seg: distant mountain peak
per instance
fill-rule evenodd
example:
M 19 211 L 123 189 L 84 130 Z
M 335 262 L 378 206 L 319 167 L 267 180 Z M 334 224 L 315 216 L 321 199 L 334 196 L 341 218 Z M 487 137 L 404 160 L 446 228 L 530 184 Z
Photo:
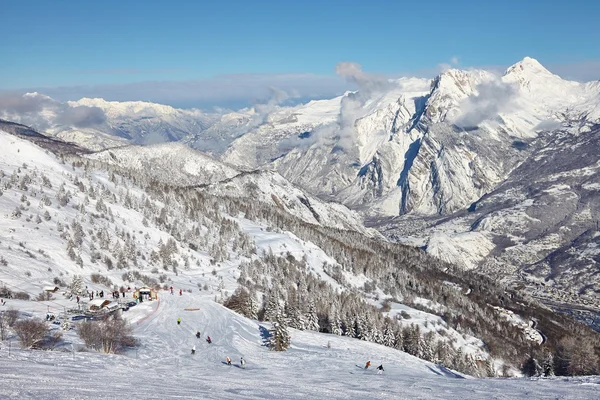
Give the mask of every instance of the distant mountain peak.
M 552 76 L 554 75 L 539 62 L 535 59 L 530 57 L 526 57 L 520 61 L 510 67 L 506 70 L 505 75 L 518 74 L 524 74 L 543 75 L 548 75 Z

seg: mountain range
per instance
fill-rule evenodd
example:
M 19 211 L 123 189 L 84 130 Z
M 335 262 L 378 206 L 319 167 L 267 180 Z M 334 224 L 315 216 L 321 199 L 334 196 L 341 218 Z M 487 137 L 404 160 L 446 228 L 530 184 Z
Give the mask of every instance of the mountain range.
M 257 187 L 265 201 L 278 203 L 286 193 L 299 192 L 281 206 L 306 211 L 319 199 L 345 205 L 355 212 L 336 219 L 344 227 L 365 232 L 362 222 L 384 235 L 389 240 L 420 247 L 430 254 L 468 270 L 477 269 L 511 287 L 527 290 L 547 303 L 599 310 L 598 195 L 600 188 L 597 139 L 600 128 L 600 81 L 585 83 L 567 81 L 549 72 L 536 60 L 526 57 L 500 75 L 487 71 L 449 69 L 433 79 L 405 78 L 390 80 L 370 76 L 359 81 L 359 89 L 328 100 L 317 100 L 291 107 L 282 107 L 273 102 L 233 112 L 217 114 L 140 102 L 108 102 L 101 99 L 84 99 L 63 104 L 39 94 L 27 94 L 20 106 L 1 112 L 0 117 L 32 126 L 45 133 L 97 152 L 90 157 L 152 171 L 154 163 L 171 163 L 187 173 L 190 185 L 208 185 L 226 179 L 232 193 L 249 193 Z M 186 146 L 161 144 L 148 147 L 122 147 L 133 144 L 146 145 L 161 142 L 178 142 L 207 153 L 201 175 L 188 169 Z M 317 220 L 321 213 L 311 211 L 302 218 Z M 278 186 L 277 196 L 264 188 L 270 185 Z M 248 176 L 261 177 L 259 183 Z

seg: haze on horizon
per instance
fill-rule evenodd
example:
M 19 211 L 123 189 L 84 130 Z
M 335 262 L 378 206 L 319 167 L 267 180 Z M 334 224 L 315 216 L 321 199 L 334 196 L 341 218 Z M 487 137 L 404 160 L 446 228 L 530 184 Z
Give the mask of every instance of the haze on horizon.
M 21 2 L 11 1 L 3 6 L 4 19 L 0 29 L 2 54 L 9 55 L 0 66 L 0 92 L 11 95 L 37 91 L 62 101 L 90 97 L 100 97 L 110 100 L 140 100 L 158 102 L 180 107 L 220 107 L 237 108 L 269 98 L 271 87 L 283 91 L 294 101 L 336 96 L 356 86 L 334 73 L 339 62 L 356 62 L 366 71 L 388 77 L 412 76 L 433 77 L 448 67 L 467 68 L 478 67 L 501 70 L 527 56 L 535 57 L 550 70 L 565 78 L 583 81 L 600 79 L 600 34 L 595 25 L 595 17 L 600 11 L 600 4 L 583 0 L 554 2 L 551 7 L 546 1 L 534 0 L 524 3 L 513 0 L 473 5 L 469 0 L 431 1 L 425 7 L 418 3 L 389 3 L 381 0 L 352 4 L 337 0 L 324 3 L 311 0 L 295 3 L 266 0 L 257 4 L 234 0 L 226 2 L 153 2 L 144 6 L 116 1 L 63 3 L 33 0 Z

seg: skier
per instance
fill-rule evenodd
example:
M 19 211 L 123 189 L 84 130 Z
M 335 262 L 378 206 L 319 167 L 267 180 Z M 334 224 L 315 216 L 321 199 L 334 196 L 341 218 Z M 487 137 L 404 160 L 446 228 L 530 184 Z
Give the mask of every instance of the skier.
M 212 342 L 212 341 L 210 337 L 211 336 L 207 336 L 206 342 L 207 341 L 210 345 Z
M 179 292 L 180 296 L 182 295 L 182 290 L 181 288 Z
M 227 355 L 226 360 L 227 365 L 231 365 L 231 361 L 230 356 L 229 358 Z
M 181 324 L 181 320 L 180 316 L 177 320 L 177 324 L 180 325 Z
M 370 367 L 371 363 L 372 362 L 368 361 L 367 362 L 364 368 L 367 369 Z
M 196 346 L 194 345 L 191 350 L 191 353 L 192 355 L 195 354 L 196 348 Z
M 173 295 L 173 286 L 170 286 L 170 294 Z
M 383 366 L 381 365 L 377 367 L 377 374 L 382 374 L 382 373 L 384 370 Z
M 200 338 L 201 334 L 198 330 L 196 333 L 196 338 Z
M 80 297 L 78 296 L 76 296 L 76 300 L 78 304 L 80 301 Z
M 245 369 L 246 362 L 242 356 L 240 362 L 241 368 L 244 368 Z

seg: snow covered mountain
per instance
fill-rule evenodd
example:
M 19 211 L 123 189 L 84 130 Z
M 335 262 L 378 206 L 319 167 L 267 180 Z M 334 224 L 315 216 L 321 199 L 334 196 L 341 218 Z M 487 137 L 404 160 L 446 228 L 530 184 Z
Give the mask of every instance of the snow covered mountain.
M 294 329 L 327 332 L 393 347 L 432 361 L 438 356 L 445 365 L 477 375 L 516 374 L 525 350 L 546 343 L 554 345 L 576 327 L 580 332 L 568 349 L 589 348 L 592 332 L 568 319 L 528 302 L 514 292 L 508 293 L 483 277 L 462 273 L 462 269 L 437 263 L 420 250 L 383 241 L 353 230 L 342 230 L 342 206 L 329 210 L 328 205 L 300 192 L 273 172 L 242 173 L 208 185 L 179 186 L 180 178 L 162 181 L 170 169 L 161 172 L 148 170 L 148 160 L 154 160 L 153 169 L 170 168 L 170 152 L 182 151 L 176 146 L 155 147 L 160 157 L 141 156 L 136 160 L 125 156 L 128 148 L 83 157 L 67 144 L 44 149 L 32 143 L 33 133 L 23 136 L 0 132 L 0 233 L 0 296 L 9 295 L 9 307 L 19 307 L 23 317 L 48 311 L 59 314 L 79 307 L 68 293 L 80 293 L 84 305 L 89 303 L 82 284 L 95 291 L 122 291 L 131 295 L 127 288 L 145 285 L 164 289 L 172 285 L 194 294 L 189 303 L 171 303 L 171 309 L 190 308 L 206 302 L 230 300 L 242 288 L 260 304 L 260 321 L 273 321 L 273 311 L 286 309 Z M 140 332 L 146 350 L 153 347 L 153 354 L 175 354 L 182 338 L 161 335 L 166 328 L 162 322 Z M 197 157 L 190 151 L 179 166 L 188 166 L 184 176 L 203 175 L 203 167 L 218 163 L 203 156 Z M 216 305 L 202 305 L 202 309 L 223 315 Z M 250 323 L 228 319 L 221 322 L 246 327 Z M 242 349 L 223 336 L 229 350 Z M 243 353 L 256 354 L 260 349 L 243 348 Z M 43 292 L 47 286 L 60 288 L 54 293 Z M 240 188 L 248 187 L 249 195 L 240 195 Z M 227 328 L 214 321 L 220 333 Z M 65 347 L 76 339 L 71 335 Z
M 254 196 L 262 202 L 293 213 L 307 222 L 366 232 L 358 215 L 329 203 L 324 214 L 318 199 L 341 203 L 365 217 L 367 222 L 393 240 L 422 247 L 437 258 L 462 265 L 467 269 L 480 268 L 491 276 L 526 285 L 542 298 L 589 304 L 599 284 L 594 274 L 595 259 L 589 249 L 571 254 L 583 244 L 574 233 L 547 237 L 557 228 L 553 216 L 534 209 L 540 204 L 532 187 L 533 177 L 522 172 L 524 168 L 537 169 L 540 158 L 548 159 L 547 180 L 553 179 L 552 174 L 585 175 L 596 167 L 584 149 L 594 148 L 595 127 L 600 121 L 600 82 L 581 83 L 564 80 L 548 71 L 536 60 L 526 57 L 499 75 L 483 70 L 447 70 L 433 80 L 406 78 L 388 81 L 365 75 L 358 81 L 360 90 L 329 99 L 286 108 L 271 102 L 224 115 L 205 114 L 195 110 L 179 110 L 166 106 L 137 102 L 120 103 L 91 98 L 63 104 L 38 94 L 28 94 L 3 117 L 19 121 L 31 121 L 56 136 L 94 150 L 134 143 L 177 141 L 209 153 L 224 164 L 189 153 L 185 147 L 170 146 L 116 150 L 88 157 L 157 174 L 156 179 L 190 185 L 209 185 L 205 190 L 248 198 Z M 581 214 L 577 209 L 567 215 L 591 229 L 597 217 L 593 205 L 595 181 L 572 185 L 569 178 L 560 178 L 576 198 L 589 198 L 589 214 Z M 563 155 L 571 152 L 562 146 L 580 147 L 577 166 L 568 165 Z M 507 197 L 532 203 L 533 221 L 522 208 L 506 202 Z M 170 163 L 180 172 L 171 177 L 165 171 Z M 531 229 L 534 219 L 539 229 Z
M 564 304 L 600 311 L 598 296 L 600 284 L 597 274 L 600 211 L 598 199 L 600 186 L 600 166 L 598 161 L 600 126 L 582 120 L 573 122 L 572 126 L 543 133 L 530 146 L 530 156 L 511 172 L 504 181 L 465 210 L 442 218 L 421 219 L 419 224 L 411 223 L 411 219 L 385 224 L 379 227 L 383 233 L 398 241 L 426 246 L 428 252 L 446 261 L 460 263 L 470 268 L 479 268 L 487 274 L 515 286 L 525 286 L 531 294 L 551 304 Z M 600 318 L 591 314 L 590 323 L 600 328 Z
M 207 184 L 224 180 L 239 174 L 238 170 L 180 143 L 164 143 L 146 146 L 126 146 L 94 153 L 86 156 L 87 158 L 104 162 L 113 165 L 150 174 L 159 181 L 175 185 L 186 186 Z
M 524 280 L 541 297 L 600 307 L 592 298 L 597 295 L 600 282 L 596 277 L 592 250 L 572 252 L 584 244 L 574 241 L 582 231 L 593 228 L 598 216 L 594 205 L 594 180 L 574 185 L 572 179 L 588 179 L 596 167 L 593 153 L 600 116 L 600 82 L 579 83 L 565 80 L 551 73 L 534 59 L 526 57 L 499 76 L 484 70 L 447 70 L 432 81 L 409 79 L 390 81 L 388 86 L 374 88 L 366 84 L 358 91 L 337 98 L 272 112 L 261 125 L 253 127 L 233 142 L 221 158 L 231 163 L 248 167 L 270 165 L 292 182 L 323 198 L 335 200 L 363 213 L 371 225 L 377 227 L 390 239 L 425 247 L 431 255 L 472 268 L 482 267 L 488 274 L 522 284 Z M 569 227 L 571 233 L 548 236 L 558 228 L 555 214 L 535 209 L 542 204 L 533 183 L 542 179 L 566 185 L 578 205 L 573 212 L 561 207 L 561 212 L 576 220 L 577 229 Z M 533 204 L 524 212 L 524 207 L 506 206 L 508 197 Z M 483 203 L 494 210 L 495 214 L 482 216 L 479 210 Z M 524 168 L 546 174 L 545 178 L 523 173 Z M 568 162 L 569 156 L 578 157 L 575 166 Z M 537 165 L 546 159 L 545 170 Z M 553 196 L 553 202 L 566 200 Z
M 177 109 L 166 105 L 144 102 L 113 102 L 100 99 L 83 98 L 77 101 L 61 102 L 39 93 L 28 93 L 10 102 L 0 110 L 0 118 L 31 126 L 39 131 L 92 150 L 100 150 L 130 144 L 151 144 L 179 140 L 187 136 L 204 130 L 216 120 L 217 115 L 193 109 L 189 110 Z
M 194 150 L 180 143 L 165 143 L 149 146 L 126 146 L 86 155 L 87 159 L 99 161 L 142 174 L 147 174 L 158 181 L 171 186 L 187 188 L 198 187 L 215 196 L 224 196 L 261 203 L 276 207 L 308 223 L 342 229 L 347 229 L 373 236 L 381 236 L 376 230 L 364 228 L 361 215 L 337 203 L 325 202 L 297 188 L 276 172 L 270 171 L 240 171 L 207 155 Z
M 483 70 L 448 70 L 433 80 L 401 79 L 380 90 L 367 90 L 350 93 L 336 99 L 312 102 L 306 105 L 272 112 L 262 123 L 234 141 L 222 158 L 235 165 L 254 167 L 271 164 L 287 179 L 321 196 L 331 197 L 352 207 L 365 210 L 369 215 L 394 216 L 410 213 L 421 215 L 444 215 L 467 207 L 506 178 L 509 172 L 525 158 L 523 147 L 538 136 L 539 130 L 585 115 L 591 121 L 600 119 L 600 86 L 598 82 L 585 84 L 566 81 L 548 71 L 535 60 L 527 58 L 507 69 L 502 77 Z

